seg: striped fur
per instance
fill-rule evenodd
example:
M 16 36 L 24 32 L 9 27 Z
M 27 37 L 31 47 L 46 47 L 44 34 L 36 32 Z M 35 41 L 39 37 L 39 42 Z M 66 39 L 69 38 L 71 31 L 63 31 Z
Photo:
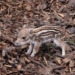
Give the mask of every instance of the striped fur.
M 45 25 L 47 26 L 42 26 L 37 28 L 31 29 L 33 28 L 24 28 L 19 32 L 18 37 L 14 44 L 17 46 L 19 46 L 29 43 L 30 45 L 29 49 L 26 53 L 26 54 L 30 54 L 31 52 L 31 57 L 34 57 L 37 52 L 38 52 L 40 47 L 42 43 L 50 42 L 52 40 L 57 46 L 61 47 L 62 51 L 62 56 L 65 56 L 65 50 L 69 48 L 67 44 L 63 41 L 62 42 L 62 37 L 65 37 L 66 32 L 65 31 L 64 27 L 58 26 L 53 26 Z

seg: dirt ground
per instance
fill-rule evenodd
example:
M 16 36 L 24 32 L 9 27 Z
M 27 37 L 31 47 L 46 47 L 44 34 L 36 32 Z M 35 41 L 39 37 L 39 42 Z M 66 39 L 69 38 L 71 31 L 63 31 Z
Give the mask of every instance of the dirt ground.
M 75 37 L 73 36 L 69 37 L 68 35 L 68 39 L 65 39 L 65 40 L 71 48 L 71 50 L 67 50 L 66 52 L 66 56 L 64 57 L 61 56 L 61 49 L 55 46 L 52 42 L 48 44 L 42 45 L 38 54 L 33 58 L 29 57 L 31 56 L 26 56 L 25 54 L 28 48 L 28 44 L 25 48 L 25 46 L 19 47 L 14 46 L 13 42 L 15 41 L 18 33 L 22 28 L 24 25 L 29 27 L 36 28 L 44 25 L 48 25 L 52 24 L 57 25 L 64 26 L 69 33 L 69 35 L 75 35 L 75 0 L 0 0 L 0 75 L 75 75 Z

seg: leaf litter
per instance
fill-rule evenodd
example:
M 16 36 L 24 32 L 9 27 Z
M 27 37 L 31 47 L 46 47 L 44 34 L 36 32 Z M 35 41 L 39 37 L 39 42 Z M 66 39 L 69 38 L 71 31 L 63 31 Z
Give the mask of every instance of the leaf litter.
M 73 0 L 0 0 L 0 74 L 3 75 L 75 75 L 75 1 Z M 51 43 L 50 44 L 43 46 L 42 44 L 40 52 L 34 57 L 34 59 L 29 56 L 26 56 L 25 53 L 27 51 L 28 47 L 28 44 L 26 47 L 26 45 L 22 47 L 15 47 L 13 43 L 16 38 L 17 34 L 18 34 L 19 30 L 21 30 L 24 25 L 30 27 L 34 28 L 39 27 L 43 25 L 50 25 L 50 24 L 54 25 L 58 25 L 63 26 L 65 27 L 69 34 L 70 35 L 74 35 L 70 37 L 68 35 L 68 39 L 65 39 L 69 45 L 72 49 L 73 50 L 67 51 L 66 52 L 66 56 L 64 58 L 59 55 L 56 54 L 57 52 L 60 53 L 60 49 L 55 47 L 56 46 Z

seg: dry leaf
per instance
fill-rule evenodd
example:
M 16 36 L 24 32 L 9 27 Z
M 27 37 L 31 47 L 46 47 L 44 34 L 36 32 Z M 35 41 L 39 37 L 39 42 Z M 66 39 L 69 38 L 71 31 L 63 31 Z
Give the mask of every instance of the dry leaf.
M 60 58 L 58 57 L 56 57 L 55 60 L 56 63 L 60 65 L 62 64 L 62 62 Z
M 65 58 L 62 60 L 65 64 L 66 63 L 70 62 L 70 59 L 69 58 Z

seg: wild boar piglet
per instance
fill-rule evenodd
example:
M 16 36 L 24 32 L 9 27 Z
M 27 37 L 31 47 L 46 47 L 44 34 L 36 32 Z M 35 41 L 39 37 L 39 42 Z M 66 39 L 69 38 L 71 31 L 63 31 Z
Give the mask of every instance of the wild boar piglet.
M 65 32 L 66 33 L 64 30 L 65 29 L 60 26 L 54 26 L 44 25 L 46 26 L 42 26 L 37 28 L 28 28 L 24 27 L 19 33 L 17 39 L 14 44 L 17 46 L 21 46 L 29 43 L 30 45 L 28 51 L 26 52 L 26 56 L 27 55 L 31 54 L 31 57 L 34 57 L 37 52 L 38 52 L 40 47 L 42 43 L 46 43 L 52 41 L 58 46 L 62 49 L 62 56 L 65 56 L 65 49 L 66 51 L 69 47 L 66 42 L 64 42 L 62 38 L 66 37 L 65 36 Z

